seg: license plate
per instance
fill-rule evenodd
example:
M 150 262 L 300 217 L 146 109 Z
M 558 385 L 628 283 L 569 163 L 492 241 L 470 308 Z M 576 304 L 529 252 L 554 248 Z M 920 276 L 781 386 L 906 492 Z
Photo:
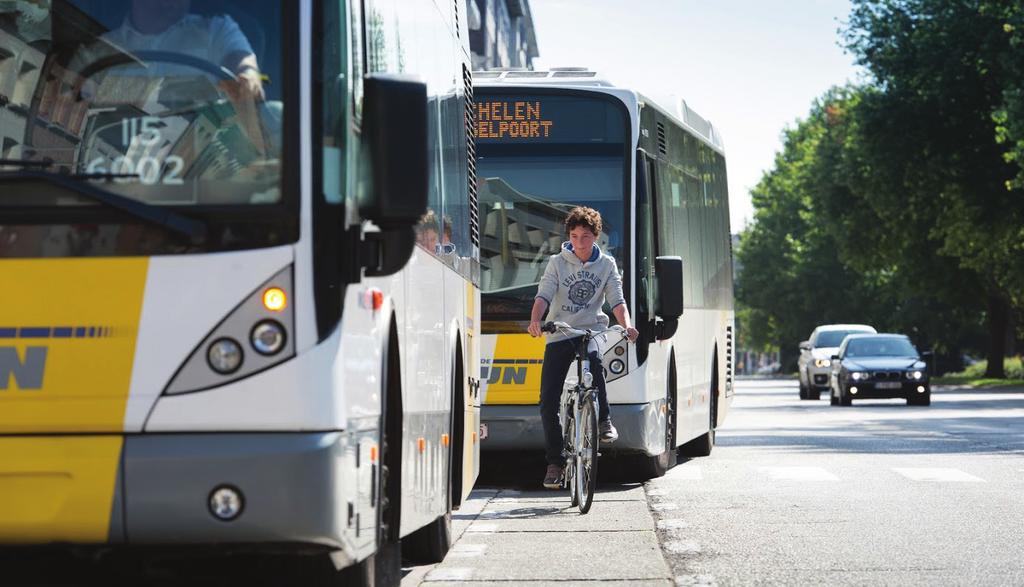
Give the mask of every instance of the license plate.
M 881 389 L 898 389 L 902 387 L 902 384 L 899 382 L 880 382 L 876 384 L 876 388 Z

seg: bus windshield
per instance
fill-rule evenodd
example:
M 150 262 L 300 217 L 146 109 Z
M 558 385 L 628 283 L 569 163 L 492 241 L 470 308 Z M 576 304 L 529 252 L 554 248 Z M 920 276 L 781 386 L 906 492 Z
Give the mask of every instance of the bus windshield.
M 481 219 L 481 271 L 484 321 L 528 320 L 536 289 L 550 256 L 558 252 L 566 237 L 562 221 L 575 205 L 596 208 L 602 215 L 603 227 L 597 243 L 602 251 L 614 257 L 621 271 L 625 266 L 628 127 L 624 106 L 600 97 L 574 95 L 490 95 L 477 91 L 477 170 Z
M 0 172 L 9 181 L 19 174 L 58 174 L 146 204 L 161 206 L 259 206 L 281 203 L 282 85 L 282 4 L 278 2 L 243 3 L 226 0 L 191 2 L 187 0 L 71 0 L 60 2 L 0 1 L 0 113 L 2 141 Z M 45 182 L 30 185 L 21 180 L 16 194 L 0 184 L 0 207 L 95 207 L 96 201 L 57 190 Z

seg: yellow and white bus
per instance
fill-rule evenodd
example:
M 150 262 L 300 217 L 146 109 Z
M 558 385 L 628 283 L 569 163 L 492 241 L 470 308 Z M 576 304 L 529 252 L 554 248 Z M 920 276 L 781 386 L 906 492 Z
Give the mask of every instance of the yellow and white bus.
M 614 87 L 590 71 L 569 68 L 550 71 L 477 72 L 477 172 L 480 182 L 483 339 L 482 364 L 484 451 L 543 447 L 538 405 L 544 341 L 525 334 L 532 304 L 549 255 L 557 253 L 566 236 L 561 222 L 570 208 L 584 204 L 601 212 L 604 226 L 597 245 L 617 260 L 630 310 L 641 336 L 635 346 L 621 342 L 603 351 L 612 418 L 621 436 L 602 453 L 615 452 L 638 477 L 660 476 L 682 456 L 708 455 L 713 448 L 716 426 L 722 422 L 731 403 L 734 323 L 728 205 L 724 151 L 714 127 L 684 105 L 669 110 L 633 90 Z M 674 286 L 658 282 L 660 257 L 681 257 L 684 279 Z M 686 310 L 677 318 L 662 310 L 681 287 Z
M 383 0 L 171 2 L 72 0 L 0 6 L 0 345 L 0 548 L 63 544 L 98 555 L 137 546 L 223 554 L 268 552 L 287 555 L 330 580 L 342 570 L 358 582 L 397 583 L 400 546 L 409 560 L 440 560 L 450 546 L 450 516 L 474 485 L 479 465 L 479 258 L 468 37 L 459 3 L 430 0 L 397 3 Z

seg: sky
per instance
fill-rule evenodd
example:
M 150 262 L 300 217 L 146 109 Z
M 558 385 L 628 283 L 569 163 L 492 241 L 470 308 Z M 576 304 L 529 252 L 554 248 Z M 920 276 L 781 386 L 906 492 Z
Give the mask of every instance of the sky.
M 782 148 L 781 132 L 806 116 L 814 100 L 832 86 L 858 79 L 861 70 L 853 64 L 854 58 L 840 47 L 838 29 L 849 18 L 849 0 L 530 0 L 540 57 L 534 63 L 536 69 L 564 66 L 587 66 L 617 85 L 634 89 L 660 102 L 682 98 L 694 110 L 713 123 L 723 138 L 726 153 L 732 232 L 738 232 L 754 218 L 749 193 L 771 167 L 776 153 Z

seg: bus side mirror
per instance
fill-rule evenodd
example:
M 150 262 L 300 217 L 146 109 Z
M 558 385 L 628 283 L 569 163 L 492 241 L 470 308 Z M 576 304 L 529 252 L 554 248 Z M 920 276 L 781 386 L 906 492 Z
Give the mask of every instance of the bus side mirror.
M 428 152 L 427 89 L 424 83 L 407 77 L 387 74 L 371 74 L 364 79 L 362 134 L 371 165 L 371 186 L 360 205 L 360 216 L 374 222 L 382 231 L 365 233 L 366 245 L 362 261 L 368 276 L 390 275 L 401 269 L 411 257 L 415 243 L 414 227 L 427 210 L 429 171 Z
M 654 335 L 656 340 L 664 340 L 672 337 L 678 327 L 679 318 L 683 312 L 683 266 L 681 258 L 677 256 L 658 256 L 655 261 L 655 271 L 657 286 L 657 299 L 655 305 L 655 314 L 658 319 L 655 325 Z

